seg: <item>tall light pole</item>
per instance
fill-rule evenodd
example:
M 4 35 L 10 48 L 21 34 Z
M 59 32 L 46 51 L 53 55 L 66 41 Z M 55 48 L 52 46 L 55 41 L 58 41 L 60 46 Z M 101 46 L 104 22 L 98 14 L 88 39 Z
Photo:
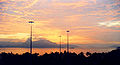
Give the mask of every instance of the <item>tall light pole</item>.
M 30 36 L 30 52 L 32 55 L 32 23 L 35 23 L 33 21 L 29 21 L 29 22 L 31 25 Z
M 61 52 L 61 37 L 63 36 L 59 36 L 60 38 L 60 54 Z
M 67 52 L 69 52 L 69 32 L 71 31 L 67 30 L 66 33 L 67 31 Z

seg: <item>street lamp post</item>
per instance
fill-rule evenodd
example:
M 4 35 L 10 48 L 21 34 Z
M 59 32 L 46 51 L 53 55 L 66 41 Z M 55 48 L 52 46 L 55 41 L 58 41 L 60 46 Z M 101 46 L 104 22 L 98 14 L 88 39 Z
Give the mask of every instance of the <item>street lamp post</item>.
M 29 21 L 29 22 L 31 25 L 30 36 L 30 52 L 32 55 L 32 23 L 35 23 L 33 21 Z
M 69 30 L 65 32 L 67 32 L 67 51 L 69 54 L 69 33 L 70 31 Z
M 61 52 L 61 37 L 63 36 L 59 36 L 60 38 L 60 54 Z

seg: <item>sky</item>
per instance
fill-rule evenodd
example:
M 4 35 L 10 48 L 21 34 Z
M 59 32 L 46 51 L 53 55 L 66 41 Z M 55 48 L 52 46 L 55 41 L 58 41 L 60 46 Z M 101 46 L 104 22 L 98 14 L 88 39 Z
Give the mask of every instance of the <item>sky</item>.
M 52 42 L 59 44 L 59 37 L 61 34 L 62 38 L 62 44 L 65 44 L 66 42 L 66 30 L 70 30 L 69 34 L 70 38 L 70 44 L 119 44 L 120 42 L 120 0 L 0 0 L 0 41 L 15 42 L 24 42 L 29 38 L 30 34 L 30 24 L 27 22 L 32 21 L 34 21 L 33 28 L 33 41 L 35 41 L 43 38 L 44 39 L 50 40 Z

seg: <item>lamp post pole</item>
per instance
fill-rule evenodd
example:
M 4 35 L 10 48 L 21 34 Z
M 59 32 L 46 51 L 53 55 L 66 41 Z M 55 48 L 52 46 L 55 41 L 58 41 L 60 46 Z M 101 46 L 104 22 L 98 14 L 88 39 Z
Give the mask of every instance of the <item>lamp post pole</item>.
M 70 31 L 69 30 L 65 32 L 67 32 L 67 51 L 69 54 L 69 33 Z
M 32 23 L 35 23 L 33 21 L 29 21 L 29 22 L 31 25 L 30 36 L 30 52 L 32 55 Z
M 63 36 L 59 36 L 60 38 L 60 54 L 61 52 L 61 37 Z

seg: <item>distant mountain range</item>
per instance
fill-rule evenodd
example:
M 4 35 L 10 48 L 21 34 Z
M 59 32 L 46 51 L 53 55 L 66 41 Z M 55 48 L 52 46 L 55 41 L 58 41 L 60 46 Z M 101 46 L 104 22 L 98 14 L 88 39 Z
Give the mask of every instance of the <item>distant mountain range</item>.
M 120 47 L 120 44 L 70 44 L 70 48 L 115 48 Z M 41 39 L 37 41 L 33 41 L 33 47 L 36 48 L 59 48 L 60 46 L 60 45 L 52 42 L 48 40 L 41 38 Z M 16 47 L 21 48 L 29 48 L 30 46 L 30 44 L 29 39 L 25 42 L 9 42 L 1 41 L 0 44 L 0 48 L 5 48 L 6 46 L 6 48 L 10 47 L 14 47 L 18 48 Z M 66 48 L 66 44 L 62 44 L 62 48 Z
M 33 41 L 33 47 L 36 48 L 59 48 L 59 44 L 54 43 L 48 40 L 44 39 L 41 38 L 41 39 L 37 41 Z M 0 42 L 0 48 L 9 47 L 16 47 L 27 48 L 31 47 L 30 46 L 29 38 L 27 41 L 23 43 L 24 42 Z M 77 45 L 70 45 L 71 48 L 77 47 Z M 65 48 L 66 46 L 66 44 L 62 44 L 62 48 Z
M 120 47 L 120 44 L 75 44 L 80 48 L 115 48 Z

